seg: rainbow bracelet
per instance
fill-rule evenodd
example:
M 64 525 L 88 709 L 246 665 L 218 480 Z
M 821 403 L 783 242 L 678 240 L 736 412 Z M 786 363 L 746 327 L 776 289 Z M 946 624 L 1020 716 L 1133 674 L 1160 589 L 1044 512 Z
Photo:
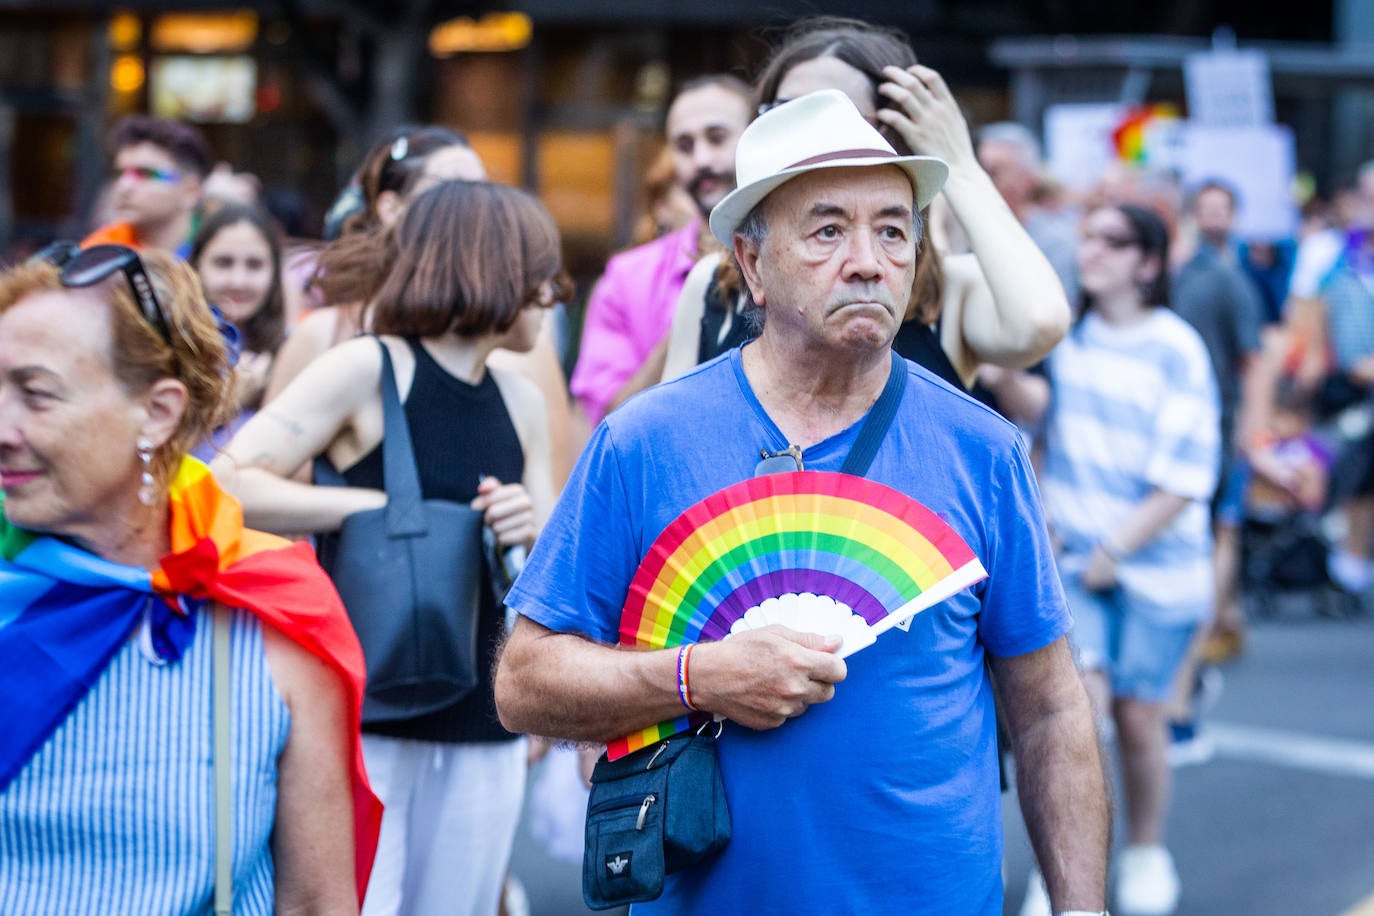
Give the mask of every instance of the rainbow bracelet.
M 679 697 L 684 707 L 690 711 L 699 711 L 692 701 L 688 684 L 688 669 L 690 654 L 693 644 L 688 644 L 679 648 L 677 663 L 678 687 Z

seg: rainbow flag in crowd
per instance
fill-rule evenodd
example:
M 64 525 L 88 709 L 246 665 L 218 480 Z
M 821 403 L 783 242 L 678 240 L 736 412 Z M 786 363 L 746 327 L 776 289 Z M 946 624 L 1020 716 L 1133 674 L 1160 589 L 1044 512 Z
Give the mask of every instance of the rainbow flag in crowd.
M 361 901 L 374 858 L 382 808 L 367 782 L 358 728 L 365 677 L 362 651 L 335 590 L 308 546 L 244 528 L 240 504 L 220 488 L 205 464 L 187 456 L 169 489 L 171 551 L 153 571 L 109 562 L 60 539 L 20 530 L 0 516 L 0 660 L 0 709 L 6 710 L 7 726 L 0 730 L 0 788 L 2 792 L 87 694 L 151 606 L 150 630 L 153 649 L 168 662 L 179 659 L 194 635 L 195 626 L 186 609 L 210 601 L 248 610 L 327 664 L 342 680 L 349 705 L 351 778 L 353 795 L 358 893 Z
M 1163 122 L 1178 121 L 1179 113 L 1177 107 L 1169 103 L 1159 103 L 1134 107 L 1128 110 L 1112 133 L 1112 139 L 1115 151 L 1119 160 L 1140 165 L 1149 164 L 1150 158 L 1149 132 Z

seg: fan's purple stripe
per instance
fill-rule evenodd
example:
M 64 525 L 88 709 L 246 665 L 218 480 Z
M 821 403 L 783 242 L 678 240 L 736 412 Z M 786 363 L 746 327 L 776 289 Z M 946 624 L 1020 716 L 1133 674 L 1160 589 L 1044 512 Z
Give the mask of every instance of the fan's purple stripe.
M 789 593 L 809 592 L 827 596 L 847 605 L 871 624 L 885 617 L 888 612 L 880 600 L 866 589 L 850 580 L 826 572 L 804 569 L 785 569 L 766 574 L 750 580 L 729 594 L 715 610 L 701 630 L 701 639 L 719 639 L 729 632 L 730 626 L 750 609 L 767 599 Z

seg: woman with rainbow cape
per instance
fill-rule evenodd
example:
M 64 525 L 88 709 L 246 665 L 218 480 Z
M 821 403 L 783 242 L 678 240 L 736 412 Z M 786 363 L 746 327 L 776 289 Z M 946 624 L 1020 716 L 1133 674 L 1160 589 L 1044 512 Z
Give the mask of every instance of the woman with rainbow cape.
M 371 866 L 381 814 L 363 769 L 358 728 L 363 676 L 362 654 L 336 593 L 306 546 L 243 528 L 241 508 L 186 451 L 232 412 L 233 352 L 190 267 L 163 254 L 103 244 L 78 252 L 74 246 L 0 275 L 0 702 L 6 714 L 0 748 L 0 912 L 33 914 L 83 912 L 157 914 L 205 912 L 231 895 L 233 913 L 356 912 Z M 212 707 L 213 645 L 227 632 L 229 753 L 216 754 Z M 217 815 L 216 758 L 228 763 L 227 821 Z M 216 833 L 228 839 L 230 880 L 216 883 Z

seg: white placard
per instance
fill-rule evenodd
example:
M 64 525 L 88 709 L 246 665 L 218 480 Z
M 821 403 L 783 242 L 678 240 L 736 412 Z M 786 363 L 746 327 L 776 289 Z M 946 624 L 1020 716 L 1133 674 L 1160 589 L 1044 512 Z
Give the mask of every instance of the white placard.
M 1232 186 L 1240 196 L 1235 231 L 1243 240 L 1271 240 L 1294 237 L 1298 224 L 1298 209 L 1290 194 L 1295 173 L 1294 137 L 1288 126 L 1271 124 L 1251 127 L 1217 127 L 1190 123 L 1187 127 L 1183 168 L 1184 187 L 1193 188 L 1209 179 L 1219 179 Z
M 1094 103 L 1090 104 L 1057 104 L 1047 108 L 1044 117 L 1046 159 L 1050 174 L 1065 187 L 1072 190 L 1085 190 L 1091 187 L 1116 158 L 1112 135 L 1127 109 L 1117 104 Z
M 1184 168 L 1187 140 L 1187 122 L 1175 117 L 1157 117 L 1144 124 L 1142 140 L 1144 155 L 1143 166 L 1152 170 L 1172 171 L 1181 173 Z
M 1185 80 L 1190 122 L 1213 127 L 1235 127 L 1258 126 L 1272 122 L 1274 108 L 1269 63 L 1265 53 L 1251 50 L 1232 50 L 1189 55 L 1184 62 Z

